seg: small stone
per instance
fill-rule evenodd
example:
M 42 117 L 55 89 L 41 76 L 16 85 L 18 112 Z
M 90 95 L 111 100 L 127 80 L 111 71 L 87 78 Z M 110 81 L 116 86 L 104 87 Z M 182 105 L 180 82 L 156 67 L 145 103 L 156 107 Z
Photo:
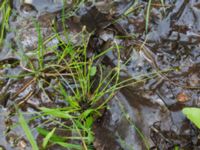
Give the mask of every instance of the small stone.
M 20 149 L 20 150 L 24 150 L 25 149 L 27 145 L 26 141 L 22 139 L 22 140 L 19 141 L 17 145 Z
M 176 98 L 178 102 L 183 102 L 183 103 L 189 100 L 189 98 L 187 94 L 183 92 L 179 92 L 181 93 L 177 94 Z

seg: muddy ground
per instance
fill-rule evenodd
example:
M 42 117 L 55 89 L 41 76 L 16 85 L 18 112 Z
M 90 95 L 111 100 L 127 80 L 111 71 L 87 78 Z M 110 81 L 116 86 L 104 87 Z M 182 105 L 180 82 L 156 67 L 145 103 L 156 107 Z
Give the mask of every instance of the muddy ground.
M 200 141 L 199 130 L 182 114 L 181 110 L 187 106 L 191 106 L 200 107 L 200 6 L 200 2 L 196 0 L 166 0 L 164 6 L 157 0 L 152 2 L 149 20 L 148 29 L 145 29 L 148 1 L 142 0 L 135 1 L 125 0 L 114 1 L 108 0 L 102 0 L 98 1 L 89 1 L 72 10 L 77 12 L 70 13 L 65 21 L 66 28 L 68 28 L 69 36 L 72 37 L 86 27 L 87 31 L 92 33 L 89 40 L 88 47 L 88 58 L 93 53 L 97 53 L 109 48 L 114 42 L 123 47 L 121 50 L 121 81 L 131 76 L 135 81 L 144 79 L 141 75 L 159 72 L 156 76 L 150 76 L 142 82 L 122 89 L 112 98 L 108 105 L 108 109 L 104 111 L 102 116 L 96 120 L 93 129 L 95 136 L 94 147 L 98 150 L 129 150 L 133 149 L 138 150 L 148 149 L 171 150 L 178 147 L 185 150 L 196 150 L 200 149 Z M 32 4 L 28 3 L 23 3 L 18 0 L 14 0 L 12 4 L 12 12 L 9 23 L 11 29 L 6 33 L 4 44 L 0 49 L 0 69 L 0 74 L 5 75 L 18 75 L 24 71 L 20 64 L 26 65 L 26 62 L 21 63 L 21 54 L 26 54 L 31 56 L 31 51 L 37 47 L 38 42 L 38 38 L 36 30 L 33 24 L 33 17 L 40 23 L 42 36 L 45 38 L 56 32 L 52 28 L 52 23 L 55 19 L 57 23 L 57 32 L 62 32 L 61 12 L 64 4 L 58 1 L 41 0 L 34 0 Z M 15 116 L 9 117 L 10 111 L 9 107 L 18 102 L 32 92 L 27 102 L 22 109 L 26 112 L 36 111 L 34 106 L 58 106 L 63 105 L 59 98 L 52 102 L 38 89 L 32 83 L 20 92 L 17 90 L 24 86 L 27 82 L 31 82 L 31 78 L 25 77 L 16 80 L 0 77 L 1 92 L 0 93 L 1 114 L 0 119 L 0 145 L 7 150 L 24 149 L 31 149 L 27 144 L 23 149 L 23 141 L 27 141 L 21 135 L 18 139 L 17 147 L 12 140 L 24 133 L 19 129 L 9 130 L 9 120 L 14 123 L 16 120 Z M 101 62 L 108 67 L 115 67 L 117 64 L 117 58 L 116 51 L 109 51 Z M 65 5 L 66 9 L 72 8 L 74 1 L 67 1 Z M 59 43 L 58 39 L 53 39 L 46 45 L 50 47 L 53 44 Z M 81 39 L 77 37 L 72 39 L 75 45 L 79 45 Z M 50 87 L 45 87 L 50 91 Z

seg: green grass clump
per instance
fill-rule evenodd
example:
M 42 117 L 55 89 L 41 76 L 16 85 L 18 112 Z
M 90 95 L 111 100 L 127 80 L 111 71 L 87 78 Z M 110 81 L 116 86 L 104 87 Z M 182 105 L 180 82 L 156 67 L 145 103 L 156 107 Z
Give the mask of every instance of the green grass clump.
M 55 36 L 60 42 L 61 51 L 52 47 L 51 55 L 53 59 L 47 61 L 46 56 L 48 53 L 45 48 L 43 40 L 41 36 L 40 27 L 36 26 L 38 33 L 38 48 L 33 53 L 37 63 L 32 61 L 33 55 L 31 58 L 25 54 L 21 55 L 22 59 L 21 65 L 25 72 L 24 76 L 30 76 L 40 90 L 48 95 L 44 85 L 51 86 L 55 93 L 54 92 L 55 97 L 51 97 L 52 101 L 56 100 L 55 96 L 59 96 L 67 105 L 64 107 L 49 108 L 45 107 L 38 108 L 40 111 L 37 116 L 49 118 L 44 123 L 36 127 L 37 131 L 44 137 L 42 145 L 43 150 L 48 148 L 48 147 L 56 144 L 64 147 L 68 149 L 92 149 L 92 144 L 94 139 L 94 135 L 92 131 L 92 126 L 96 118 L 101 117 L 101 111 L 105 108 L 108 101 L 114 96 L 117 91 L 125 82 L 119 83 L 120 63 L 115 67 L 111 69 L 107 73 L 105 67 L 100 62 L 102 58 L 108 50 L 106 50 L 98 54 L 96 53 L 88 59 L 87 52 L 88 38 L 85 37 L 86 31 L 84 30 L 80 33 L 79 33 L 82 38 L 82 44 L 79 46 L 75 46 L 69 41 L 68 43 L 64 42 L 59 34 Z M 35 146 L 30 130 L 28 127 L 28 120 L 25 124 L 21 113 L 19 113 L 20 123 L 33 148 Z M 117 49 L 118 55 L 118 59 L 120 59 L 119 46 L 114 44 L 113 48 Z M 71 136 L 63 136 L 58 133 L 61 130 L 69 134 Z M 51 85 L 50 80 L 53 79 L 55 80 L 57 84 Z M 53 128 L 49 128 L 49 124 L 53 124 Z
M 120 48 L 114 41 L 112 47 L 100 53 L 94 52 L 92 56 L 88 57 L 88 42 L 91 35 L 84 29 L 78 34 L 74 36 L 80 36 L 81 44 L 76 46 L 69 37 L 67 29 L 64 28 L 63 33 L 55 33 L 45 41 L 42 35 L 40 26 L 38 22 L 33 20 L 38 36 L 38 45 L 36 49 L 27 54 L 22 50 L 18 53 L 21 58 L 20 63 L 23 73 L 14 78 L 25 78 L 29 77 L 31 80 L 13 96 L 13 100 L 19 93 L 24 91 L 30 84 L 34 84 L 36 89 L 47 96 L 52 102 L 56 101 L 57 99 L 62 100 L 65 104 L 65 106 L 44 107 L 37 107 L 38 112 L 33 113 L 34 117 L 29 120 L 24 119 L 22 111 L 18 110 L 19 122 L 26 136 L 34 150 L 41 149 L 47 149 L 52 146 L 57 145 L 64 147 L 67 149 L 83 150 L 93 149 L 94 134 L 92 130 L 92 127 L 95 120 L 102 115 L 102 111 L 106 108 L 107 103 L 111 100 L 118 90 L 124 87 L 133 85 L 142 81 L 136 81 L 130 77 L 125 80 L 120 81 L 119 75 L 121 70 L 120 61 Z M 107 52 L 114 49 L 117 51 L 117 56 L 118 62 L 116 67 L 108 68 L 101 63 L 101 61 Z M 22 99 L 20 103 L 16 104 L 18 109 L 32 96 L 35 94 L 32 92 Z M 10 13 L 10 8 L 4 10 L 5 18 L 5 22 L 2 26 L 6 27 L 8 24 L 8 20 Z M 43 137 L 42 142 L 38 142 L 32 134 L 35 130 Z M 57 39 L 59 43 L 51 47 L 46 48 L 46 44 L 53 39 Z M 29 123 L 37 119 L 41 120 L 41 123 L 35 126 L 34 128 L 29 126 Z M 62 11 L 62 20 L 63 28 L 65 25 L 65 19 L 71 15 L 65 15 L 64 8 Z M 147 148 L 149 143 L 146 143 L 145 139 L 139 131 L 138 131 Z M 4 8 L 7 7 L 5 0 L 0 8 Z M 1 39 L 3 39 L 3 35 L 6 29 L 2 29 Z M 51 87 L 51 93 L 45 88 L 46 87 Z M 77 1 L 78 5 L 85 1 Z M 143 78 L 147 76 L 144 74 Z M 52 84 L 52 80 L 55 82 Z
M 45 42 L 42 38 L 39 25 L 36 25 L 39 40 L 37 49 L 31 52 L 36 55 L 29 56 L 25 54 L 21 55 L 21 67 L 25 70 L 25 74 L 19 76 L 30 77 L 32 82 L 36 83 L 36 89 L 41 89 L 39 90 L 48 96 L 51 101 L 55 101 L 58 97 L 67 105 L 60 107 L 53 107 L 49 108 L 44 106 L 38 108 L 39 112 L 35 113 L 36 117 L 32 119 L 32 121 L 36 118 L 47 118 L 44 122 L 34 128 L 28 128 L 29 121 L 25 124 L 21 114 L 19 114 L 20 119 L 20 123 L 26 135 L 33 147 L 34 144 L 33 139 L 30 133 L 35 129 L 43 138 L 43 142 L 37 147 L 42 147 L 42 149 L 48 149 L 48 147 L 55 145 L 59 145 L 68 149 L 73 149 L 82 150 L 93 149 L 94 134 L 92 131 L 92 125 L 97 118 L 101 116 L 101 111 L 105 109 L 108 102 L 111 100 L 118 90 L 124 87 L 139 83 L 146 80 L 146 75 L 139 76 L 144 80 L 135 81 L 131 77 L 126 79 L 127 80 L 120 81 L 119 75 L 121 70 L 120 65 L 120 47 L 114 42 L 111 48 L 108 49 L 99 53 L 94 52 L 92 56 L 88 57 L 87 54 L 88 41 L 90 36 L 84 29 L 79 33 L 82 43 L 78 46 L 73 45 L 70 41 L 66 42 L 67 36 L 65 40 L 58 32 L 49 39 L 56 38 L 60 41 L 58 50 L 56 46 L 53 46 L 47 50 L 45 47 Z M 104 57 L 106 53 L 113 49 L 117 51 L 118 62 L 116 67 L 108 69 L 100 62 Z M 48 86 L 52 88 L 53 92 L 49 95 L 47 90 L 44 88 Z M 138 131 L 145 144 L 147 148 L 148 146 L 143 135 Z M 18 104 L 18 107 L 28 99 L 26 98 Z M 51 80 L 57 81 L 52 86 Z M 59 132 L 67 133 L 64 136 Z M 155 72 L 152 77 L 156 76 Z M 51 59 L 47 59 L 50 55 Z M 35 61 L 33 61 L 33 57 Z

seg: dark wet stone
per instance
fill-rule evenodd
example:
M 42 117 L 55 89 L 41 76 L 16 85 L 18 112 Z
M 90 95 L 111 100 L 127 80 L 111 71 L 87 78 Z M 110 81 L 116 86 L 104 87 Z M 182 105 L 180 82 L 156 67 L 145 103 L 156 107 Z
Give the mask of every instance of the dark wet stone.
M 106 27 L 107 26 L 111 23 L 111 19 L 113 18 L 110 18 L 109 14 L 104 14 L 100 12 L 95 8 L 97 7 L 92 7 L 86 14 L 81 17 L 81 23 L 87 27 L 87 30 L 91 32 L 92 31 L 97 29 Z

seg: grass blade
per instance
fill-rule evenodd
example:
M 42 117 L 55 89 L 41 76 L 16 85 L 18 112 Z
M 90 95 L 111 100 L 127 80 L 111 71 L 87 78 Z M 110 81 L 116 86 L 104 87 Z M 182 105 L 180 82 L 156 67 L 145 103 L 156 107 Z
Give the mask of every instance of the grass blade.
M 75 150 L 82 150 L 82 146 L 76 144 L 72 144 L 60 142 L 57 142 L 55 143 L 66 148 L 70 150 L 74 149 Z
M 58 109 L 51 109 L 43 107 L 41 107 L 40 110 L 47 115 L 52 115 L 52 116 L 66 119 L 70 119 L 74 117 L 72 116 L 66 111 L 61 111 Z
M 146 19 L 145 17 L 146 21 L 145 24 L 145 28 L 146 34 L 148 32 L 149 20 L 150 15 L 150 11 L 152 0 L 149 0 L 147 8 Z
M 20 111 L 19 112 L 19 122 L 21 125 L 21 126 L 23 129 L 31 145 L 33 150 L 39 150 L 39 149 L 33 136 L 30 129 L 29 128 L 29 127 L 24 117 Z
M 57 135 L 53 134 L 50 138 L 49 140 L 53 142 L 62 142 L 66 141 L 66 139 Z M 47 136 L 49 132 L 48 130 L 38 127 L 37 126 L 37 130 L 39 134 L 43 136 Z
M 43 141 L 43 145 L 42 143 L 43 148 L 47 148 L 46 147 L 50 139 L 53 135 L 56 129 L 57 128 L 53 128 L 52 131 L 47 134 Z

